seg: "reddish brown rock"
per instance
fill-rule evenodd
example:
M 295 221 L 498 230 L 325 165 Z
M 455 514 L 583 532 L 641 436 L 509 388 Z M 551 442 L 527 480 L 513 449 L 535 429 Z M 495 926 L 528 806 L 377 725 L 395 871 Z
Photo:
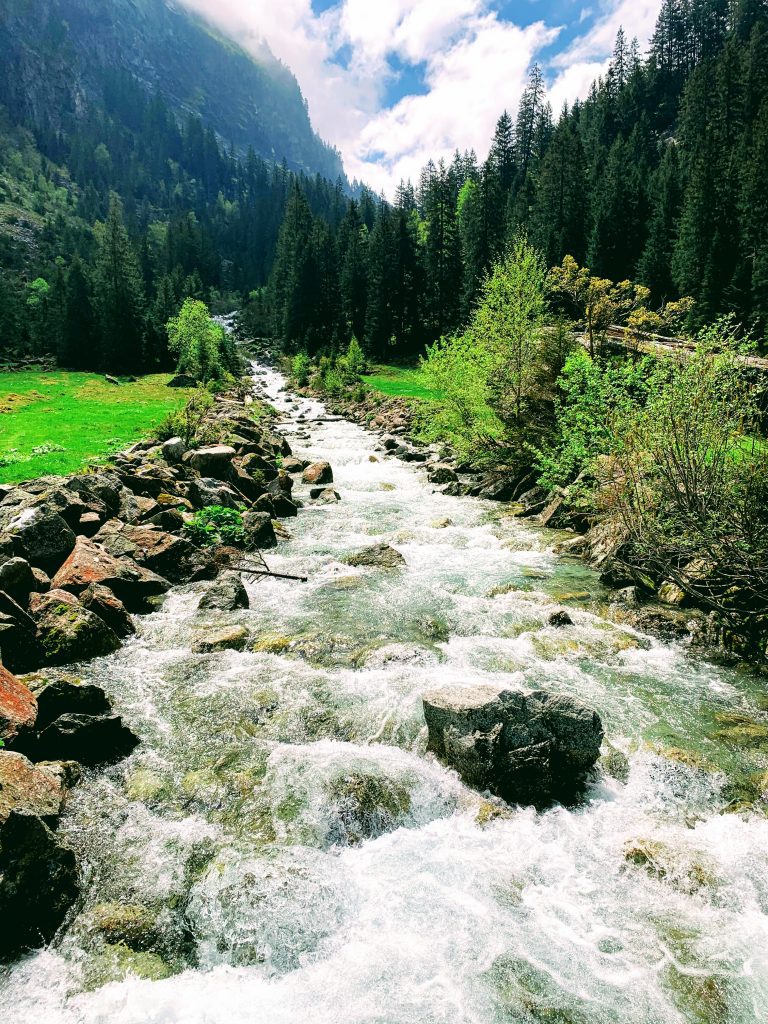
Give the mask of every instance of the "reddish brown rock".
M 304 483 L 314 485 L 325 484 L 329 484 L 333 482 L 333 473 L 332 468 L 327 461 L 322 461 L 309 466 L 304 470 L 302 478 Z
M 22 814 L 40 817 L 48 824 L 52 824 L 60 813 L 66 794 L 66 788 L 60 775 L 46 768 L 34 765 L 22 754 L 9 751 L 0 751 L 0 826 L 4 823 L 12 811 Z
M 100 584 L 92 584 L 80 595 L 80 601 L 83 606 L 98 615 L 115 633 L 118 637 L 123 638 L 135 633 L 135 627 L 124 605 L 110 589 Z
M 92 584 L 101 584 L 113 591 L 129 610 L 141 610 L 147 606 L 148 599 L 168 590 L 170 585 L 167 580 L 126 557 L 116 558 L 96 542 L 79 536 L 75 548 L 52 580 L 52 587 L 79 594 Z
M 36 699 L 29 689 L 6 669 L 0 665 L 0 739 L 6 742 L 12 740 L 22 729 L 30 728 L 34 725 L 37 713 L 37 703 Z
M 176 536 L 153 525 L 131 525 L 112 520 L 101 529 L 94 540 L 115 557 L 122 558 L 128 556 L 140 565 L 177 583 L 185 578 L 186 564 L 193 552 L 193 545 L 184 538 Z

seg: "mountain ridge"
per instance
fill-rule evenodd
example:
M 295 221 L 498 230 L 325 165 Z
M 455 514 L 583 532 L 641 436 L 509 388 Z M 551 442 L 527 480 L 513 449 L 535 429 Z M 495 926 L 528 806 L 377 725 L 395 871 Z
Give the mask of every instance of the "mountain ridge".
M 0 101 L 13 110 L 21 110 L 32 125 L 62 131 L 69 117 L 79 117 L 89 102 L 103 96 L 104 78 L 120 70 L 132 76 L 147 92 L 160 94 L 179 117 L 196 114 L 227 145 L 244 154 L 250 148 L 264 159 L 332 179 L 344 175 L 340 154 L 321 140 L 312 128 L 306 104 L 293 73 L 266 50 L 260 59 L 249 53 L 198 15 L 172 0 L 112 0 L 107 7 L 98 0 L 9 0 L 0 13 L 0 57 L 6 70 L 0 82 Z

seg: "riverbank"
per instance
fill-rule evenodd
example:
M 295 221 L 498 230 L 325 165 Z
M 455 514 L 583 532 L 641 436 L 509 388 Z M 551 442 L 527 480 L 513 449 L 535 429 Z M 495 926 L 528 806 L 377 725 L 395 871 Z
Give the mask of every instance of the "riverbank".
M 366 389 L 362 398 L 358 392 L 340 396 L 318 395 L 332 412 L 378 434 L 389 453 L 424 470 L 429 482 L 449 496 L 470 496 L 500 503 L 506 513 L 536 526 L 563 531 L 557 550 L 562 556 L 578 558 L 598 573 L 603 584 L 611 594 L 611 615 L 618 621 L 666 639 L 686 642 L 705 655 L 736 660 L 743 656 L 754 661 L 754 652 L 747 652 L 712 612 L 697 606 L 690 596 L 669 581 L 653 579 L 626 560 L 625 533 L 616 523 L 586 512 L 582 503 L 572 500 L 568 488 L 549 491 L 537 485 L 535 470 L 513 471 L 503 466 L 477 468 L 459 459 L 447 444 L 425 444 L 420 440 L 417 407 L 421 403 L 412 396 L 392 396 Z

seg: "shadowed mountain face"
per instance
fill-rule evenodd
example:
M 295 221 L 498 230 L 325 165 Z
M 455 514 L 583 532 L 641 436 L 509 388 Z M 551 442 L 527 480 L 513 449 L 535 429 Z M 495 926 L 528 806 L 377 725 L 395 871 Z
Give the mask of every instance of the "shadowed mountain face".
M 178 115 L 197 114 L 227 143 L 244 152 L 251 146 L 260 157 L 277 162 L 285 160 L 291 168 L 334 178 L 343 172 L 339 155 L 313 132 L 304 98 L 292 73 L 266 50 L 257 60 L 178 5 L 159 0 L 5 0 L 0 6 L 0 63 L 4 69 L 0 83 L 0 102 L 38 129 L 58 131 L 93 103 L 118 104 L 131 78 L 150 93 L 159 93 Z

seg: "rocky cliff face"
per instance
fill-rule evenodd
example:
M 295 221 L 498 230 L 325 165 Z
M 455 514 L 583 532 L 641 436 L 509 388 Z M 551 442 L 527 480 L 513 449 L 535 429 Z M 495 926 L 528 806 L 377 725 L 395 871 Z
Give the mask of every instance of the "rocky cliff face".
M 59 130 L 70 116 L 82 116 L 90 101 L 107 102 L 117 75 L 129 76 L 151 93 L 159 92 L 178 115 L 197 114 L 224 140 L 244 152 L 250 147 L 265 160 L 286 161 L 293 168 L 334 178 L 343 172 L 340 156 L 314 133 L 300 89 L 292 73 L 266 51 L 258 61 L 177 4 L 161 0 L 7 0 L 0 5 L 0 62 L 3 68 L 0 99 L 17 119 L 37 128 Z

